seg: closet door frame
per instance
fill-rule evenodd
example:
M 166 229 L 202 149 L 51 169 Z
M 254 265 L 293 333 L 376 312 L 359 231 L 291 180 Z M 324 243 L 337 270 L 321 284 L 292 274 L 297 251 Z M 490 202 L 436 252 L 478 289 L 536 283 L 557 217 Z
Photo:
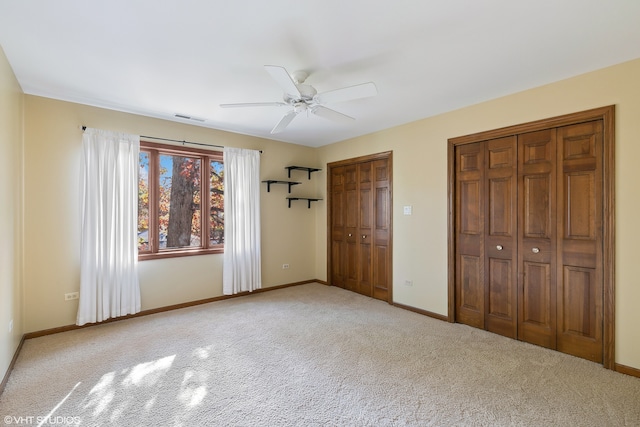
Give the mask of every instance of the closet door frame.
M 456 315 L 455 284 L 456 265 L 455 214 L 456 198 L 455 147 L 462 145 L 492 139 L 597 120 L 603 120 L 603 223 L 603 320 L 603 366 L 608 369 L 615 369 L 615 204 L 615 106 L 611 105 L 589 110 L 497 129 L 449 139 L 448 144 L 448 314 L 447 318 L 449 322 L 455 322 Z

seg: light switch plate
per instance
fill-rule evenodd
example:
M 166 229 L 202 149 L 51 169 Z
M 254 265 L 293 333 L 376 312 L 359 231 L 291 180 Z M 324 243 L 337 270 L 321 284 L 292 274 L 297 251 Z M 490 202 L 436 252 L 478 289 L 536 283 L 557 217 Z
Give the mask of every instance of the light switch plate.
M 404 206 L 403 211 L 404 215 L 412 215 L 412 206 L 410 205 L 406 206 Z

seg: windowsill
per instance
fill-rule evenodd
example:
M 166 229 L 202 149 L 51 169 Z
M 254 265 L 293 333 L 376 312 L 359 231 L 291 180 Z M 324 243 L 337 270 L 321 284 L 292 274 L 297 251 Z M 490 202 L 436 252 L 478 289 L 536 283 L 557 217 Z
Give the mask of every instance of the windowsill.
M 138 255 L 138 261 L 142 261 L 158 259 L 172 258 L 190 256 L 207 255 L 216 254 L 220 254 L 224 253 L 224 248 L 212 248 L 210 249 L 188 249 L 169 251 L 163 251 L 156 253 L 143 253 Z

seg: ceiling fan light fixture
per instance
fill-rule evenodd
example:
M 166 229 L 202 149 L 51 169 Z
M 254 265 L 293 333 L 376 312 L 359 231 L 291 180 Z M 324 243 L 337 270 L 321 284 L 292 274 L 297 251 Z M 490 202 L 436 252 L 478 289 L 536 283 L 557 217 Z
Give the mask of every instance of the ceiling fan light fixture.
M 293 105 L 295 113 L 298 114 L 302 112 L 307 111 L 308 107 L 308 105 L 304 102 L 297 102 Z

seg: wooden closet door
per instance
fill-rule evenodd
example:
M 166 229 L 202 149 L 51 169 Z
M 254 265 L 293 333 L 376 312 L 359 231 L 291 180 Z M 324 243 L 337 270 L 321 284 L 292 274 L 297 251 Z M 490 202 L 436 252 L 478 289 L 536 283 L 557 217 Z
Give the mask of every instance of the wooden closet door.
M 597 362 L 610 369 L 615 369 L 615 304 L 614 257 L 615 253 L 614 188 L 614 106 L 609 106 L 581 112 L 449 139 L 448 157 L 449 193 L 449 287 L 449 319 L 508 336 L 514 327 L 510 322 L 510 278 L 516 282 L 516 335 L 518 339 Z M 515 193 L 509 192 L 509 169 L 507 152 L 514 137 L 517 156 Z M 509 237 L 509 213 L 515 216 L 515 239 Z M 515 213 L 505 207 L 510 203 L 517 208 Z
M 559 168 L 558 199 L 562 214 L 558 218 L 558 271 L 557 275 L 558 325 L 557 350 L 600 363 L 603 361 L 603 255 L 602 251 L 603 195 L 603 126 L 601 120 L 558 128 L 558 160 Z
M 485 251 L 485 326 L 488 331 L 513 338 L 517 338 L 517 192 L 517 140 L 515 136 L 487 141 L 485 153 L 486 162 L 486 178 Z
M 386 152 L 328 164 L 329 224 L 329 237 L 328 272 L 330 284 L 392 303 L 391 275 L 392 256 L 392 152 Z
M 345 194 L 345 226 L 344 230 L 346 234 L 345 239 L 345 255 L 344 259 L 345 265 L 345 288 L 354 291 L 358 291 L 359 287 L 359 264 L 360 260 L 358 235 L 359 229 L 359 202 L 358 179 L 358 166 L 354 164 L 350 165 L 344 167 L 345 172 L 344 177 L 345 182 L 344 186 Z
M 456 236 L 456 251 L 455 282 L 456 308 L 455 313 L 457 322 L 484 329 L 485 325 L 485 280 L 484 269 L 485 227 L 484 222 L 485 218 L 484 161 L 485 142 L 479 142 L 455 147 L 456 192 L 455 208 Z
M 374 188 L 373 177 L 373 162 L 358 163 L 358 178 L 359 212 L 357 233 L 358 249 L 359 254 L 358 265 L 358 285 L 356 291 L 364 295 L 373 296 L 372 279 L 372 267 L 374 214 L 373 199 Z
M 372 275 L 373 279 L 372 288 L 374 298 L 386 301 L 390 299 L 390 280 L 391 274 L 390 270 L 391 262 L 391 215 L 392 210 L 391 201 L 391 165 L 389 159 L 381 159 L 373 162 L 372 167 L 374 179 L 374 196 L 373 200 L 374 222 L 373 248 L 372 257 Z
M 329 273 L 332 279 L 332 285 L 345 288 L 346 284 L 346 263 L 347 245 L 346 238 L 347 234 L 346 230 L 346 212 L 345 171 L 344 167 L 331 168 L 330 177 L 330 186 L 331 216 L 329 220 L 330 234 L 330 244 L 331 270 Z
M 557 246 L 556 233 L 556 128 L 518 135 L 518 268 L 519 272 L 518 297 L 518 338 L 524 341 L 550 348 L 556 349 L 556 250 Z

